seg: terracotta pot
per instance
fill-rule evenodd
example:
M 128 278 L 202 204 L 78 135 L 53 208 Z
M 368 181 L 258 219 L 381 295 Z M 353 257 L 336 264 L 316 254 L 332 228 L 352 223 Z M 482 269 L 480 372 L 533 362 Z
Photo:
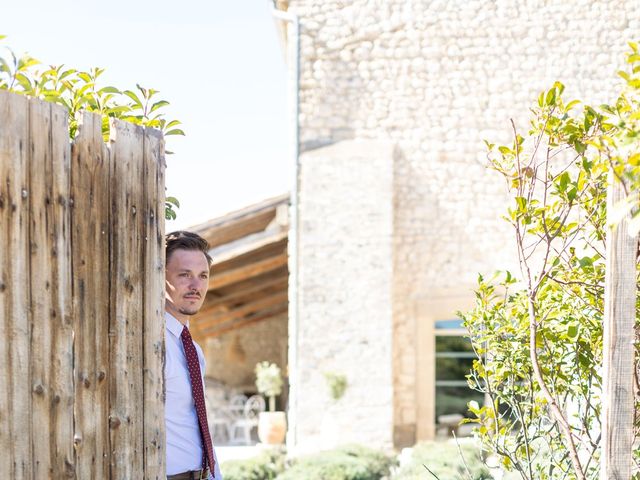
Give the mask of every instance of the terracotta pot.
M 285 412 L 278 411 L 274 412 L 262 412 L 259 414 L 258 433 L 258 437 L 263 444 L 276 445 L 284 443 L 287 428 Z

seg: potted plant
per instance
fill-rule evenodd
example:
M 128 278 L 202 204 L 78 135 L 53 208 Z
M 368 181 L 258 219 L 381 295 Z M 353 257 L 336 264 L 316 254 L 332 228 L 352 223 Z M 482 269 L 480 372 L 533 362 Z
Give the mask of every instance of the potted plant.
M 255 368 L 256 378 L 256 385 L 258 392 L 264 395 L 268 398 L 269 408 L 269 412 L 261 412 L 259 416 L 258 431 L 258 435 L 262 443 L 267 444 L 278 445 L 283 443 L 286 435 L 286 421 L 285 412 L 281 411 L 275 411 L 275 397 L 282 392 L 283 381 L 280 368 L 274 363 L 270 363 L 265 361 L 257 364 Z

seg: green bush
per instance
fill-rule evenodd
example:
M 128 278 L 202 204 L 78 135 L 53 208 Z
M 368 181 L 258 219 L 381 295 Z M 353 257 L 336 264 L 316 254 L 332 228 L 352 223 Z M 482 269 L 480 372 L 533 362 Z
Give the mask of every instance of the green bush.
M 291 467 L 277 477 L 277 480 L 379 480 L 389 475 L 390 467 L 394 464 L 394 460 L 383 452 L 358 445 L 349 445 L 343 447 L 299 458 L 293 461 Z
M 396 480 L 433 480 L 437 478 L 441 480 L 466 480 L 471 478 L 475 480 L 484 480 L 493 478 L 482 461 L 479 448 L 469 443 L 463 443 L 459 446 L 463 456 L 462 458 L 457 445 L 450 441 L 445 442 L 428 442 L 420 443 L 415 446 L 409 463 L 401 468 L 391 479 Z M 468 468 L 471 475 L 470 476 L 465 467 L 465 461 Z
M 221 470 L 225 480 L 273 480 L 280 473 L 284 470 L 284 455 L 282 451 L 273 451 L 265 452 L 256 457 L 245 460 L 233 460 L 222 463 Z

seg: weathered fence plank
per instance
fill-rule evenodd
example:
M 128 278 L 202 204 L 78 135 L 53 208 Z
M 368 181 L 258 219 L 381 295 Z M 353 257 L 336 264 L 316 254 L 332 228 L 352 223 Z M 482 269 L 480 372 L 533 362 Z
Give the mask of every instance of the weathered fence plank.
M 75 445 L 77 456 L 77 478 L 109 478 L 109 382 L 107 377 L 109 373 L 110 266 L 110 154 L 103 141 L 100 116 L 83 112 L 79 122 L 79 131 L 72 147 L 72 171 L 73 279 L 73 300 L 75 344 Z
M 109 332 L 110 340 L 110 366 L 112 373 L 110 380 L 111 403 L 110 407 L 111 441 L 111 478 L 117 480 L 142 478 L 144 466 L 143 457 L 143 379 L 142 373 L 143 343 L 142 339 L 144 306 L 142 283 L 144 276 L 142 245 L 144 210 L 142 167 L 143 163 L 143 128 L 114 119 L 111 126 L 112 183 L 111 212 L 112 251 L 111 264 L 111 302 L 112 312 Z
M 42 133 L 29 139 L 29 171 L 35 173 L 30 176 L 29 186 L 30 198 L 29 204 L 30 270 L 30 297 L 32 320 L 31 347 L 32 403 L 31 428 L 40 433 L 33 436 L 33 468 L 35 478 L 45 478 L 52 467 L 51 455 L 49 443 L 52 434 L 48 411 L 51 400 L 49 363 L 52 351 L 50 342 L 53 326 L 48 317 L 52 307 L 51 288 L 51 265 L 49 261 L 47 230 L 48 217 L 47 204 L 49 193 L 44 179 L 51 177 L 51 146 L 49 142 L 51 133 L 50 116 L 50 106 L 39 102 L 30 102 L 30 111 L 29 115 L 30 131 Z
M 68 113 L 65 108 L 51 104 L 51 120 L 52 182 L 49 211 L 51 220 L 48 233 L 52 267 L 51 285 L 52 305 L 51 316 L 54 326 L 52 339 L 51 376 L 52 405 L 51 409 L 52 447 L 51 446 L 53 463 L 52 478 L 75 478 L 75 454 L 73 442 L 74 427 L 73 334 L 72 314 L 73 312 L 72 289 L 70 193 L 70 173 L 71 163 L 68 136 Z M 38 432 L 34 428 L 34 435 Z
M 68 260 L 70 256 L 68 199 L 70 170 L 67 113 L 62 107 L 41 101 L 30 101 L 30 132 L 39 132 L 31 135 L 29 146 L 29 222 L 30 256 L 29 262 L 31 319 L 31 346 L 32 406 L 31 419 L 33 454 L 32 466 L 35 478 L 74 478 L 73 427 L 73 338 L 71 326 L 71 272 Z
M 19 480 L 32 478 L 32 437 L 30 416 L 31 408 L 31 381 L 29 364 L 30 344 L 28 253 L 28 214 L 29 192 L 28 185 L 29 107 L 27 98 L 0 91 L 0 119 L 2 123 L 0 130 L 0 238 L 2 246 L 0 250 L 0 313 L 3 338 L 0 344 L 0 399 L 0 446 L 2 453 L 0 463 L 0 477 Z
M 145 218 L 144 233 L 145 246 L 144 313 L 144 323 L 143 327 L 144 349 L 143 357 L 144 369 L 144 438 L 145 479 L 166 479 L 165 466 L 165 442 L 163 426 L 164 420 L 163 376 L 164 348 L 164 321 L 163 317 L 164 291 L 164 207 L 165 200 L 164 189 L 164 173 L 165 169 L 163 139 L 159 132 L 145 129 L 144 136 L 144 195 L 145 203 L 144 214 Z
M 638 236 L 629 234 L 629 214 L 618 223 L 610 227 L 607 233 L 607 252 L 605 286 L 603 373 L 602 449 L 600 478 L 604 480 L 631 479 L 632 447 L 634 437 L 634 396 L 633 383 L 634 379 L 635 331 L 634 331 L 637 295 L 636 274 L 636 257 L 638 249 Z M 617 204 L 626 197 L 621 183 L 611 171 L 609 175 L 610 182 L 607 199 L 607 211 L 612 212 Z

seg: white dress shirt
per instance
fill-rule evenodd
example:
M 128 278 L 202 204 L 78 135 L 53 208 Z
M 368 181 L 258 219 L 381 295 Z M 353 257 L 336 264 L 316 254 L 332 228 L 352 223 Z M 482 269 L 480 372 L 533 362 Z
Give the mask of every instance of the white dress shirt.
M 166 328 L 165 333 L 166 357 L 164 370 L 166 395 L 165 408 L 167 471 L 167 475 L 172 475 L 202 468 L 203 450 L 201 434 L 199 428 L 197 415 L 193 399 L 189 373 L 181 337 L 184 326 L 174 317 L 165 311 Z M 204 386 L 205 361 L 202 350 L 198 344 L 194 342 L 198 357 Z M 222 480 L 216 455 L 214 450 L 215 468 L 214 475 L 215 480 Z

